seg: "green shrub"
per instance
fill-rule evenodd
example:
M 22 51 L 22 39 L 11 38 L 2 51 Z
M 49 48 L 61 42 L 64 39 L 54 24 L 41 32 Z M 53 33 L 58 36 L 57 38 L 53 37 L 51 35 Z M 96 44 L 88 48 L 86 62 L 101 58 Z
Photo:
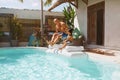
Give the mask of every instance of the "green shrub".
M 22 31 L 23 33 L 22 28 L 22 26 L 19 22 L 16 17 L 13 17 L 11 21 L 11 31 L 12 39 L 17 40 L 21 38 L 22 36 Z

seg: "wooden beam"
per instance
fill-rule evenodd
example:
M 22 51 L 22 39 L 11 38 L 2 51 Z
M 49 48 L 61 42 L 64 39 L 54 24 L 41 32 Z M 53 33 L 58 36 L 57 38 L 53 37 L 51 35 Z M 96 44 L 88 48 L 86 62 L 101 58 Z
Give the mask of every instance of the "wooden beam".
M 78 8 L 78 0 L 74 0 L 74 2 L 70 2 L 70 4 L 71 4 L 77 8 Z
M 71 4 L 77 8 L 78 8 L 78 0 L 59 0 L 53 4 L 48 10 L 49 11 L 50 11 L 56 7 L 62 4 L 67 2 Z
M 88 0 L 81 0 L 86 4 L 88 4 Z

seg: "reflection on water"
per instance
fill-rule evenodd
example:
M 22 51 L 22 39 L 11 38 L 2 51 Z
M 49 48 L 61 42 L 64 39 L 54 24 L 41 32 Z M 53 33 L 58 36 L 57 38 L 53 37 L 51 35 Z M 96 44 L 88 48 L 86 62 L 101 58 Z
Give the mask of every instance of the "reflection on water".
M 71 64 L 71 66 L 69 67 L 74 68 L 80 71 L 80 73 L 86 74 L 85 75 L 85 77 L 89 80 L 89 79 L 92 80 L 119 80 L 120 78 L 120 65 L 113 63 L 115 64 L 103 62 L 97 62 L 90 60 L 90 58 L 86 55 L 82 55 L 78 57 L 73 57 L 69 59 L 69 61 Z
M 90 60 L 89 59 L 87 55 L 82 55 L 78 57 L 73 57 L 69 59 L 71 60 L 69 60 L 71 64 L 71 66 L 70 67 L 78 69 L 80 72 L 86 74 L 86 77 L 91 78 L 96 78 L 98 80 L 99 80 L 99 79 L 101 76 L 101 74 L 95 62 L 94 62 Z
M 7 64 L 11 63 L 15 62 L 13 63 L 17 62 L 18 59 L 25 57 L 25 55 L 28 55 L 29 53 L 29 55 L 34 53 L 34 54 L 39 52 L 39 50 L 38 49 L 28 48 L 5 48 L 7 49 L 4 48 L 0 50 L 0 63 L 5 64 L 9 63 Z M 41 50 L 40 50 L 41 53 L 45 52 Z M 46 54 L 42 54 L 40 55 L 44 55 Z
M 39 80 L 61 80 L 119 80 L 120 78 L 120 66 L 116 65 L 117 64 L 105 63 L 97 62 L 90 60 L 88 55 L 84 54 L 81 55 L 76 57 L 66 57 L 61 55 L 61 56 L 57 54 L 53 54 L 45 53 L 45 51 L 38 49 L 32 49 L 24 48 L 26 49 L 18 48 L 9 49 L 1 49 L 0 52 L 0 80 Z

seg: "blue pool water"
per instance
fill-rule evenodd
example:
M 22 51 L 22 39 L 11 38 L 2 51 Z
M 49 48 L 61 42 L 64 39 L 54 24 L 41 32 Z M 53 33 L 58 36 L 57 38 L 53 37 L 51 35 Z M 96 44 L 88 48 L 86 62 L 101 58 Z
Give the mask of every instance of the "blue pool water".
M 120 66 L 116 64 L 110 63 L 103 63 L 97 62 L 90 60 L 88 56 L 86 55 L 82 55 L 78 57 L 69 57 L 61 56 L 57 54 L 54 54 L 46 53 L 45 50 L 37 48 L 1 48 L 0 51 L 0 80 L 120 80 Z

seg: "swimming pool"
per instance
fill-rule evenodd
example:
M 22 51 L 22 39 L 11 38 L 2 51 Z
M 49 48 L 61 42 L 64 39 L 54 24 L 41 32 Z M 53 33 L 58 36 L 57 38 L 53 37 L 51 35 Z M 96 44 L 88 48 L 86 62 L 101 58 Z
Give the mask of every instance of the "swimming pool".
M 120 66 L 116 64 L 95 62 L 95 61 L 90 60 L 88 56 L 86 55 L 82 55 L 78 57 L 68 57 L 55 54 L 46 53 L 44 49 L 40 48 L 1 48 L 0 51 L 0 80 L 119 80 L 120 78 Z

